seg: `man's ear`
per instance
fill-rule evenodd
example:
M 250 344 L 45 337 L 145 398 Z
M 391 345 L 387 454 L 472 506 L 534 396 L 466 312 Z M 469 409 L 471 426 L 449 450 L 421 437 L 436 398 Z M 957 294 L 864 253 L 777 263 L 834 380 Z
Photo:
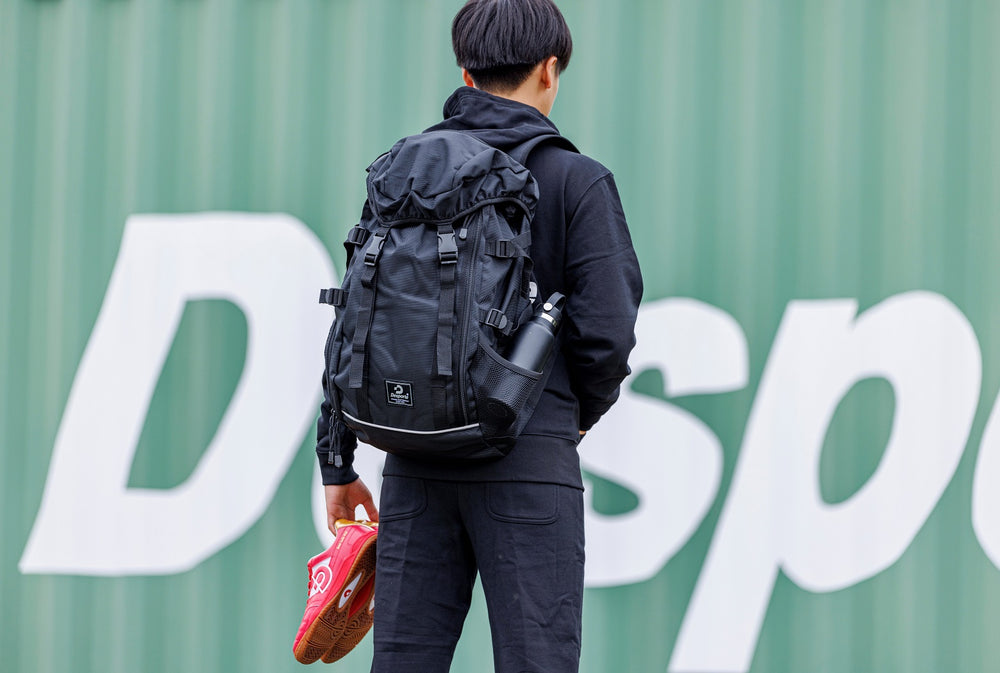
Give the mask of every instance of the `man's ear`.
M 462 78 L 465 84 L 471 87 L 476 88 L 475 82 L 466 68 L 462 68 Z
M 558 60 L 556 56 L 551 56 L 542 62 L 542 66 L 540 75 L 542 85 L 545 89 L 549 89 L 556 85 L 558 74 L 557 66 Z

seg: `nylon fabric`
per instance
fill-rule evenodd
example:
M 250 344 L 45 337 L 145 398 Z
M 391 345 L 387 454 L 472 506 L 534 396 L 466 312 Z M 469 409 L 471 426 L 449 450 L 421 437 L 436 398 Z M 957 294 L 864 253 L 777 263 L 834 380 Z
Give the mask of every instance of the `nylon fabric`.
M 482 404 L 489 392 L 485 385 L 511 392 L 517 409 L 531 405 L 536 379 L 527 380 L 508 367 L 483 364 L 482 349 L 501 354 L 515 324 L 531 309 L 528 246 L 531 240 L 530 223 L 539 192 L 532 174 L 505 154 L 464 133 L 443 131 L 404 138 L 369 167 L 368 198 L 359 228 L 373 234 L 351 259 L 343 286 L 349 303 L 341 313 L 344 337 L 332 346 L 340 353 L 341 371 L 330 371 L 327 394 L 335 396 L 349 426 L 363 441 L 396 454 L 434 458 L 493 458 L 505 455 L 530 414 L 517 419 L 517 410 L 498 415 Z M 480 318 L 493 309 L 507 316 L 496 328 L 482 322 Z M 358 241 L 365 237 L 356 229 L 347 240 Z M 518 381 L 500 381 L 506 375 Z M 328 355 L 328 366 L 336 360 Z
M 515 204 L 526 213 L 532 213 L 537 203 L 538 192 L 533 179 L 527 169 L 512 160 L 505 153 L 481 143 L 468 143 L 469 135 L 451 131 L 439 131 L 405 138 L 373 164 L 368 183 L 368 198 L 377 218 L 388 225 L 411 220 L 419 220 L 434 223 L 451 221 L 493 200 L 504 200 Z

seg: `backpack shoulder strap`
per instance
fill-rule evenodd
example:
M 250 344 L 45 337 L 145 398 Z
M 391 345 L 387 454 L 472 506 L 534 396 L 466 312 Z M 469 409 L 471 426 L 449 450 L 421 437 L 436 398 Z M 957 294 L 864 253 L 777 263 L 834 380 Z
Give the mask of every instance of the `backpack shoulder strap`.
M 518 146 L 507 153 L 511 158 L 523 165 L 532 151 L 539 146 L 543 144 L 550 144 L 557 145 L 567 150 L 579 154 L 579 150 L 566 138 L 556 133 L 536 136 Z

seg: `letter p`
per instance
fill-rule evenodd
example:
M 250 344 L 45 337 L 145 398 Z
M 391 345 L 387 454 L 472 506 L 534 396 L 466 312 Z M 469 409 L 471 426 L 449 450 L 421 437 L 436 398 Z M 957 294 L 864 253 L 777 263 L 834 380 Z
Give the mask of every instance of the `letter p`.
M 743 673 L 749 669 L 778 571 L 784 571 L 799 587 L 816 592 L 836 591 L 878 574 L 900 558 L 930 514 L 953 475 L 965 446 L 978 401 L 981 373 L 979 345 L 966 318 L 942 296 L 924 292 L 911 292 L 890 298 L 856 318 L 857 304 L 854 300 L 796 301 L 788 306 L 761 381 L 725 506 L 668 667 L 672 673 Z M 885 378 L 892 386 L 897 404 L 891 434 L 881 461 L 873 476 L 847 501 L 831 505 L 823 501 L 819 488 L 820 456 L 828 426 L 840 401 L 857 381 L 874 377 Z

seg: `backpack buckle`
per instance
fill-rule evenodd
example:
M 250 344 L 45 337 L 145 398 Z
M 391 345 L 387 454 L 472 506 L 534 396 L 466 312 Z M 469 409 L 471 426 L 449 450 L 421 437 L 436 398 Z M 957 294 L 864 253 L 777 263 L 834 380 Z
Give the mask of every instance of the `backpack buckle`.
M 455 232 L 450 228 L 444 231 L 439 230 L 438 235 L 438 244 L 439 260 L 441 265 L 457 264 L 458 260 L 458 250 Z
M 495 308 L 490 309 L 483 321 L 487 325 L 502 332 L 509 326 L 509 320 L 503 312 Z
M 347 296 L 347 292 L 340 288 L 329 288 L 320 290 L 319 303 L 331 305 L 336 308 L 343 308 L 346 304 Z
M 501 240 L 488 241 L 486 250 L 487 254 L 491 256 L 503 259 L 514 257 L 516 252 L 511 240 Z
M 384 234 L 377 233 L 372 235 L 371 241 L 365 250 L 364 264 L 368 266 L 375 266 L 381 253 L 387 236 Z
M 366 242 L 370 234 L 367 230 L 358 225 L 356 225 L 350 229 L 346 242 L 349 244 L 356 246 L 361 246 Z

